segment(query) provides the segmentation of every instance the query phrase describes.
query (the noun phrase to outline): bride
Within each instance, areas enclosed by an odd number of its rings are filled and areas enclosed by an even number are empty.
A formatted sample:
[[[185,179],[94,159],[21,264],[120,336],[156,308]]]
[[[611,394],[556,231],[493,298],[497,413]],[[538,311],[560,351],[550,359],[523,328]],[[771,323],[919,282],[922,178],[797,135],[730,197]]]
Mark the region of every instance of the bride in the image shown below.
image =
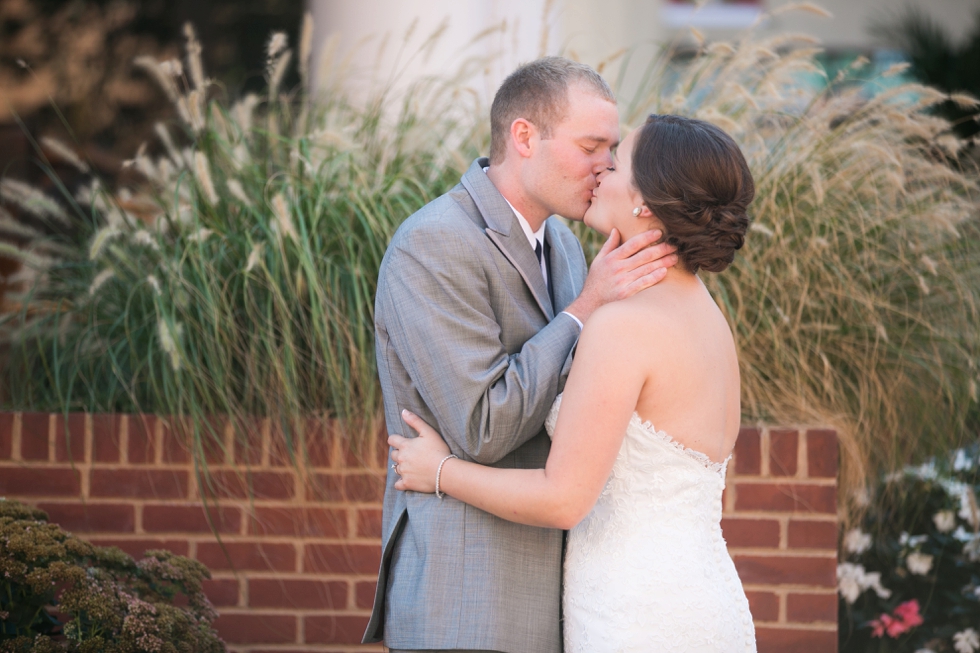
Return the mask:
[[[755,186],[743,155],[728,134],[708,123],[676,116],[653,115],[620,144],[613,167],[602,173],[584,222],[604,235],[616,227],[625,239],[648,229],[662,229],[681,261],[658,285],[597,310],[585,325],[563,395],[556,400],[546,425],[553,442],[545,469],[500,469],[455,459],[437,432],[407,410],[402,416],[420,437],[389,437],[400,490],[441,493],[505,519],[533,526],[569,529],[565,560],[563,604],[565,653],[673,651],[755,651],[754,629],[747,601],[719,528],[726,468],[740,425],[739,369],[732,333],[697,273],[723,271],[742,245]]]

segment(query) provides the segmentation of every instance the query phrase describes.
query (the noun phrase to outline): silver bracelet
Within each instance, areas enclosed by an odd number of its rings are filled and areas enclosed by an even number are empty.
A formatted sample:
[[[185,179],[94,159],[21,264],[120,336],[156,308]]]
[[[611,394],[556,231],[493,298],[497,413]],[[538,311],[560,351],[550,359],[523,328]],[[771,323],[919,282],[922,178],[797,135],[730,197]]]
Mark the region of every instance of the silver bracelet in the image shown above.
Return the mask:
[[[437,498],[442,499],[444,494],[440,492],[440,485],[441,473],[443,466],[449,459],[454,458],[459,458],[454,454],[450,454],[441,460],[438,466],[436,477],[435,486],[435,494]]]

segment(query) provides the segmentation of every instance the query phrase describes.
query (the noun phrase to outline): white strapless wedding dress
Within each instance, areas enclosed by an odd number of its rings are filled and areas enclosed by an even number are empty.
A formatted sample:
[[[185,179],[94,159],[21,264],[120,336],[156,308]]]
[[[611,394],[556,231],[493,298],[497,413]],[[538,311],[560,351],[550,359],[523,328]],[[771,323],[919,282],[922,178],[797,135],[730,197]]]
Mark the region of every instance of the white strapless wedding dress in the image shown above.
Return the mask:
[[[564,653],[732,652],[756,652],[755,634],[748,603],[723,539],[720,524],[727,463],[714,463],[705,455],[681,445],[634,413],[610,476],[593,510],[568,534],[564,573],[563,606]],[[562,396],[557,398],[545,425],[550,436],[553,432]]]

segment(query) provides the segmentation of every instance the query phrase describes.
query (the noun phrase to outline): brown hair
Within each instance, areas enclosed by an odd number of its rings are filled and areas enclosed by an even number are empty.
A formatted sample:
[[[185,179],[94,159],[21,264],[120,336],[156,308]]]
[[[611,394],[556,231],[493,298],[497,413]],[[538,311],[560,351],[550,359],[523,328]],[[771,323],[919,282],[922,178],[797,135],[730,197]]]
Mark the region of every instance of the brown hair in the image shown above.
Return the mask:
[[[672,115],[650,115],[638,134],[632,155],[633,185],[638,189],[646,205],[663,224],[667,243],[676,246],[680,262],[692,273],[702,269],[719,273],[732,262],[736,251],[742,247],[749,222],[746,211],[755,194],[754,181],[743,154],[732,138],[718,127],[704,121]]]
[[[536,126],[545,138],[550,137],[551,128],[565,118],[568,106],[567,88],[573,83],[582,83],[598,96],[615,103],[615,98],[609,86],[596,71],[586,65],[556,56],[550,56],[535,60],[519,67],[505,79],[495,95],[491,108],[491,140],[490,163],[500,163],[504,157],[512,123],[519,118],[524,118]]]

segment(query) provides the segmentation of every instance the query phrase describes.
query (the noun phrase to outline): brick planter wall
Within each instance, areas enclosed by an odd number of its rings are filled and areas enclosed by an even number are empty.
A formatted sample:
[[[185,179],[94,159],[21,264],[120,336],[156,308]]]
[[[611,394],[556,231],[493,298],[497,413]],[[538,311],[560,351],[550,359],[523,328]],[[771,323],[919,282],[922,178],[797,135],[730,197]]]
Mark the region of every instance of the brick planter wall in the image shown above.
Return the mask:
[[[238,427],[224,423],[225,447],[206,453],[213,482],[202,486],[188,454],[165,421],[152,416],[72,414],[68,417],[36,413],[0,413],[0,494],[47,510],[52,522],[97,544],[118,546],[136,557],[149,548],[165,548],[201,561],[213,571],[206,590],[220,613],[217,628],[233,653],[368,652],[384,648],[358,644],[369,614],[380,555],[380,521],[387,448],[381,443],[358,456],[347,452],[339,438],[332,437],[329,424],[307,421],[308,465],[293,466],[267,421]],[[834,431],[744,428],[739,439],[724,499],[724,533],[749,598],[756,624],[760,653],[836,651],[836,497],[837,443]]]

